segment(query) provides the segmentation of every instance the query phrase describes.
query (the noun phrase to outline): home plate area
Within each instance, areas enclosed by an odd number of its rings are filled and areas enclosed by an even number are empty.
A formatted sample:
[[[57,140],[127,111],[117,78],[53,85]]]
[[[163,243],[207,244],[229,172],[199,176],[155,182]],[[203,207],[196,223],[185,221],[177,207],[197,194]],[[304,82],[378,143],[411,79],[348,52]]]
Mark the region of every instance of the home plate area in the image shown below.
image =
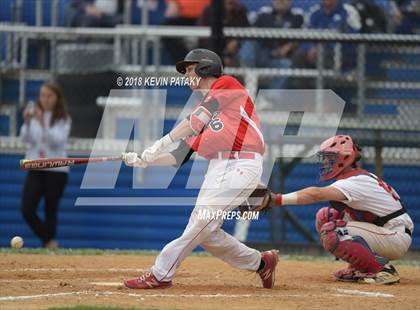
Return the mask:
[[[263,289],[258,276],[252,272],[236,270],[219,260],[209,256],[191,256],[181,265],[173,281],[173,288],[160,290],[131,290],[123,287],[123,280],[138,276],[153,264],[155,255],[124,255],[120,254],[94,255],[57,255],[9,253],[0,253],[0,309],[46,309],[52,307],[70,307],[84,305],[88,306],[151,309],[227,309],[296,309],[380,309],[418,309],[418,295],[420,284],[420,267],[401,265],[397,267],[401,277],[401,284],[386,286],[336,282],[332,276],[334,271],[345,266],[343,262],[328,261],[316,259],[304,261],[280,258],[276,273],[276,284],[273,290]]]

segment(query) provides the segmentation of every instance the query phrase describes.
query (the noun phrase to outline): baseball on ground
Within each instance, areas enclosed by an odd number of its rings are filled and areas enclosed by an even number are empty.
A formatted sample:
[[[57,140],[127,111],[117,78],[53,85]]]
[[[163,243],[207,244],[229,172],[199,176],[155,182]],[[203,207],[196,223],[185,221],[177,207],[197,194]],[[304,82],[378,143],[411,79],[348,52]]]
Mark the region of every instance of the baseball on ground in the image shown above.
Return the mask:
[[[17,249],[22,247],[24,243],[22,238],[20,236],[16,236],[12,238],[10,243],[12,248],[16,248]]]

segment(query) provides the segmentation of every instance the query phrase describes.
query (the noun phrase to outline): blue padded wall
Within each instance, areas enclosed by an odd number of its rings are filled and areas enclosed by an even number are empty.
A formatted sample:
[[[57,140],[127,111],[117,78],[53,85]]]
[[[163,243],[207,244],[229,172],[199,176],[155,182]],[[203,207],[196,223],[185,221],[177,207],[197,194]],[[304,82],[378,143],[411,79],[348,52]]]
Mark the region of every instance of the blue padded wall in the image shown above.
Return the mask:
[[[60,205],[58,239],[63,247],[85,248],[160,249],[167,243],[181,234],[188,221],[193,206],[75,206],[76,197],[113,197],[117,196],[132,197],[146,196],[151,197],[162,197],[183,196],[196,197],[198,190],[185,190],[185,185],[192,163],[188,163],[178,173],[168,189],[160,190],[131,189],[132,179],[132,170],[126,167],[121,167],[115,190],[93,189],[80,189],[85,167],[72,168],[68,185]],[[19,160],[23,156],[11,155],[0,155],[0,246],[8,246],[9,239],[15,235],[22,235],[28,247],[40,246],[39,242],[23,221],[19,211],[21,194],[25,173],[17,169]],[[420,194],[417,189],[420,188],[420,168],[411,166],[385,166],[385,178],[400,194],[414,222],[420,221]],[[314,185],[317,171],[316,165],[300,164],[286,180],[286,191],[296,190],[304,186]],[[269,215],[261,215],[260,220],[251,222],[248,241],[269,241]],[[289,211],[296,215],[302,222],[317,238],[314,223],[315,212],[321,205],[315,206],[300,206],[288,207]],[[286,226],[288,242],[305,242],[304,238],[289,224]],[[161,178],[165,172],[160,168],[146,171],[146,178]],[[191,178],[200,178],[206,167],[206,162],[200,161],[198,171]],[[414,230],[413,247],[420,248],[420,230]],[[235,221],[226,221],[223,228],[232,234]],[[42,215],[42,202],[39,209]],[[275,227],[278,232],[281,227]]]

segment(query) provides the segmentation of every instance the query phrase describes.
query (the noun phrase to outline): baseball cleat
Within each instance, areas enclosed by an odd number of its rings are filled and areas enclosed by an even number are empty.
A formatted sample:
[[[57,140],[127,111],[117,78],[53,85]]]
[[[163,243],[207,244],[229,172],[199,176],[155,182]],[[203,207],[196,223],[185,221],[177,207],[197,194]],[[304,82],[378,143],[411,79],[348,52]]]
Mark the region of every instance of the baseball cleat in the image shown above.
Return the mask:
[[[400,277],[397,271],[394,267],[395,266],[390,265],[386,264],[388,265],[385,265],[383,270],[372,276],[365,277],[363,278],[359,278],[358,281],[359,283],[374,284],[378,285],[389,284],[399,283],[400,279]]]
[[[351,267],[345,269],[339,270],[334,273],[335,278],[339,281],[348,282],[355,282],[369,284],[378,284],[376,285],[398,283],[400,279],[399,275],[395,268],[391,265],[385,265],[383,270],[377,273],[368,273],[359,271]]]
[[[158,281],[154,275],[150,272],[147,272],[138,278],[128,280],[124,281],[124,285],[128,288],[135,289],[159,289],[170,288],[172,285],[172,281],[165,282],[161,281]]]
[[[350,268],[341,270],[335,272],[334,275],[338,281],[347,282],[358,282],[363,283],[363,281],[369,281],[366,279],[371,279],[375,277],[376,273],[362,272],[352,268]]]
[[[357,278],[355,278],[355,274],[357,271],[356,269],[350,266],[348,268],[342,269],[335,272],[334,273],[334,278],[335,276],[336,280],[346,282],[357,282]]]
[[[273,250],[268,251],[264,252],[261,253],[261,259],[263,260],[265,264],[263,269],[262,270],[257,272],[261,278],[262,282],[264,288],[269,288],[269,289],[274,287],[275,279],[275,271],[278,261],[278,251],[273,249]]]

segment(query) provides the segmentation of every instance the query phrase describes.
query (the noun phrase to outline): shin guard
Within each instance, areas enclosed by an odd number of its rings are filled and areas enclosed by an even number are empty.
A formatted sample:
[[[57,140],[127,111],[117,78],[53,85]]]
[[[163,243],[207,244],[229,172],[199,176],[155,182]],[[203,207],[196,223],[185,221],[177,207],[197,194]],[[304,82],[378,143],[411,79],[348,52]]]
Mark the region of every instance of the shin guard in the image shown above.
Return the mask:
[[[376,256],[372,251],[369,246],[363,238],[359,236],[349,236],[345,227],[347,223],[343,220],[338,220],[336,221],[328,222],[321,227],[321,241],[324,248],[335,256],[347,262],[356,269],[362,272],[377,273],[382,270],[386,262],[386,260],[381,257]]]

